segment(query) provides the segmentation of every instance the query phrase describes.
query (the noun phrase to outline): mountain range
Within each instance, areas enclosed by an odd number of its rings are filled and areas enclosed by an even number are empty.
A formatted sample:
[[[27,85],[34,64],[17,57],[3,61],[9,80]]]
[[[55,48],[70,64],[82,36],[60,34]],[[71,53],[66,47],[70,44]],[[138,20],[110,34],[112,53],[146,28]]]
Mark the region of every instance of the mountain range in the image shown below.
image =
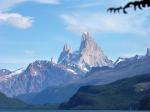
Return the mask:
[[[53,63],[49,61],[36,61],[28,65],[27,69],[19,69],[15,71],[10,73],[11,74],[5,75],[0,77],[0,91],[7,95],[7,96],[12,97],[22,94],[33,93],[41,92],[40,91],[45,89],[50,86],[55,86],[66,85],[72,81],[75,80],[77,80],[80,76],[63,66],[56,64]]]
[[[11,71],[4,69],[0,70],[0,91],[10,97],[14,97],[22,95],[36,94],[49,87],[50,88],[56,88],[60,86],[63,87],[68,86],[69,84],[74,82],[82,78],[86,73],[88,71],[93,67],[100,66],[110,66],[112,65],[112,61],[107,58],[104,54],[100,47],[97,44],[92,38],[88,32],[84,32],[82,36],[80,48],[78,51],[72,52],[70,47],[69,46],[65,44],[63,49],[58,60],[58,63],[54,63],[52,60],[50,61],[39,60],[29,64],[27,68],[26,69],[22,68],[19,69],[15,71]]]
[[[59,103],[66,102],[77,92],[79,88],[83,86],[94,85],[101,85],[111,83],[118,80],[144,74],[150,73],[150,65],[149,67],[150,59],[150,50],[148,47],[146,55],[141,56],[139,55],[129,58],[118,58],[115,63],[107,57],[102,50],[87,31],[82,34],[81,42],[79,50],[73,51],[71,47],[67,44],[65,44],[62,52],[61,53],[57,63],[53,62],[53,60],[48,61],[46,60],[38,60],[34,62],[29,64],[27,68],[21,68],[15,71],[10,71],[6,69],[0,70],[0,91],[4,94],[9,97],[14,97],[19,99],[29,104],[46,104],[50,103],[53,104]]]

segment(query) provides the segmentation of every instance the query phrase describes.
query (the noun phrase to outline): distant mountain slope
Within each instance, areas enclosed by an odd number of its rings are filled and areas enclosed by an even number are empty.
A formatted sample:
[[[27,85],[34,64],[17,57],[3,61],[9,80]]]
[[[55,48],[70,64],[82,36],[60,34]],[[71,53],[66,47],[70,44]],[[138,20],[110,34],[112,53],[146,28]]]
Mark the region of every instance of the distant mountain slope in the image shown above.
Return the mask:
[[[150,73],[150,64],[149,66],[150,60],[149,50],[148,48],[146,55],[142,56],[137,55],[133,57],[129,58],[121,58],[117,60],[115,66],[113,67],[104,66],[102,67],[93,67],[90,72],[87,73],[84,78],[80,78],[77,80],[73,80],[71,84],[64,86],[55,87],[57,86],[52,87],[52,86],[47,89],[44,90],[39,93],[33,95],[29,94],[26,94],[20,97],[20,96],[18,97],[22,100],[29,103],[60,103],[68,101],[68,100],[80,87],[90,85],[99,85],[106,84],[125,78],[132,77],[137,75]]]
[[[0,79],[0,91],[10,97],[17,97],[17,96],[24,101],[28,101],[32,99],[32,100],[34,103],[38,103],[42,102],[43,103],[62,102],[67,100],[75,93],[74,91],[78,89],[80,85],[76,88],[70,86],[70,84],[76,85],[77,80],[82,79],[84,79],[85,73],[89,71],[91,67],[104,66],[110,66],[112,65],[112,61],[107,58],[104,54],[102,50],[98,45],[92,38],[88,32],[84,32],[82,36],[80,48],[78,51],[72,52],[71,48],[67,45],[65,45],[63,50],[58,60],[58,63],[54,63],[53,60],[49,61],[43,60],[38,60],[34,62],[29,64],[27,68],[23,69],[22,68],[15,71],[8,73],[5,69],[1,70]],[[40,99],[34,98],[33,100],[34,94],[36,97],[36,93],[38,93],[37,97],[40,97]],[[69,90],[67,92],[67,88],[65,88],[69,86]],[[64,96],[63,98],[61,94],[65,95]],[[21,94],[22,98],[20,96]]]
[[[135,109],[141,99],[142,99],[146,96],[149,96],[150,92],[150,74],[146,74],[148,75],[142,75],[117,81],[113,83],[105,85],[95,86],[89,86],[81,87],[75,95],[66,103],[61,105],[60,108],[63,109]]]
[[[0,108],[20,108],[27,107],[27,105],[21,101],[17,99],[12,98],[8,98],[8,97],[1,93],[0,94]]]
[[[93,40],[88,32],[83,33],[80,48],[78,51],[72,52],[71,48],[67,45],[65,45],[62,53],[59,58],[58,63],[54,63],[53,60],[49,61],[39,60],[29,64],[29,66],[25,69],[19,69],[15,71],[8,71],[5,69],[0,70],[0,91],[10,97],[15,97],[19,96],[20,100],[36,103],[57,103],[67,101],[75,93],[78,88],[82,86],[93,85],[98,85],[107,84],[117,80],[142,74],[150,73],[150,49],[147,49],[146,55],[142,56],[137,55],[133,57],[129,58],[119,58],[113,65],[112,61],[107,58],[104,54],[102,50],[94,40]],[[65,97],[62,97],[62,93],[63,95]]]
[[[78,74],[62,65],[59,65],[49,61],[36,61],[28,65],[27,69],[20,69],[7,75],[3,76],[0,77],[0,91],[8,96],[12,97],[17,96],[21,94],[36,93],[41,91],[45,89],[50,86],[59,86],[66,85],[71,82],[71,81],[76,80],[81,77]]]
[[[20,95],[16,97],[21,100],[30,104],[56,104],[68,101],[73,94],[75,94],[79,87],[75,85],[68,85],[66,86],[50,87],[49,87],[42,91],[38,93],[35,93]]]

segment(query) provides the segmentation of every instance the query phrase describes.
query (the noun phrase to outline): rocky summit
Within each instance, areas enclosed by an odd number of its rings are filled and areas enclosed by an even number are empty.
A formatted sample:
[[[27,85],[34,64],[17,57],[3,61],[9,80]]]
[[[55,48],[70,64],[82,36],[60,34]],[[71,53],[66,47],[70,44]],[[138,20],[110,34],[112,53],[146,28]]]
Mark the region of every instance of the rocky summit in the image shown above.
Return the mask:
[[[69,69],[64,66],[53,63],[49,61],[36,61],[32,63],[25,69],[19,69],[7,75],[1,76],[0,79],[0,91],[10,97],[16,96],[21,94],[34,93],[40,92],[48,87],[55,86],[66,85],[70,82],[78,79],[79,77],[75,72]]]
[[[66,66],[76,70],[78,72],[80,70],[84,72],[85,72],[89,71],[91,67],[95,67],[100,66],[98,67],[107,66],[112,66],[112,61],[107,58],[107,56],[105,56],[103,51],[102,50],[94,40],[89,33],[90,32],[84,32],[82,35],[81,44],[79,50],[72,52],[72,50],[70,46],[66,44],[65,43],[64,48],[58,60],[58,63],[61,64],[65,65]]]

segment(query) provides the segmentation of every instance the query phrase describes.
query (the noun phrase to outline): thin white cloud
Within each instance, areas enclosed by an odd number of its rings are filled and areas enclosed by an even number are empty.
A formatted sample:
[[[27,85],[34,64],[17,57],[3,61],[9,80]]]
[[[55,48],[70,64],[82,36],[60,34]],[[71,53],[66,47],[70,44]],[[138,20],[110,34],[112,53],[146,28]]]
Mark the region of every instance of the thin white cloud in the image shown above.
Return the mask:
[[[126,15],[122,14],[112,14],[106,13],[107,8],[112,7],[117,7],[125,5],[126,3],[130,1],[135,1],[133,0],[114,0],[113,2],[110,0],[105,1],[105,0],[98,1],[96,0],[92,0],[88,2],[84,2],[81,4],[77,4],[78,8],[90,8],[94,7],[98,8],[99,11],[96,12],[92,11],[84,11],[84,13],[81,9],[80,12],[73,12],[70,14],[62,14],[61,17],[66,26],[66,29],[73,32],[78,33],[80,33],[86,31],[94,32],[107,33],[130,33],[139,35],[144,35],[144,36],[150,33],[150,25],[148,21],[149,21],[150,14],[149,13],[149,9],[147,12],[146,10],[133,13],[133,9],[131,7],[130,14]]]
[[[79,4],[74,8],[88,8],[98,6],[102,6],[102,4],[103,6],[102,1],[93,1],[91,2],[87,2],[80,4]]]
[[[25,2],[33,2],[45,4],[51,4],[55,5],[60,3],[59,0],[0,0],[0,11],[4,11],[9,10],[14,6]]]
[[[0,10],[1,12],[11,9],[14,5],[18,5],[17,4],[22,2],[23,1],[25,0],[1,0],[0,3]]]
[[[84,32],[89,30],[88,27],[89,26],[85,26],[87,25],[81,22],[76,18],[72,16],[68,15],[61,15],[61,17],[63,20],[64,22],[65,20],[66,25],[66,29],[69,31],[76,32],[74,33],[79,33]]]
[[[17,28],[24,29],[26,29],[31,27],[33,23],[33,18],[31,17],[25,17],[17,13],[0,13],[0,23],[5,24],[7,24],[13,26]]]
[[[34,54],[34,52],[30,50],[25,50],[24,53],[25,55],[30,56]]]
[[[54,4],[55,5],[60,3],[60,1],[58,0],[28,0],[31,1],[40,3],[47,4]]]
[[[59,4],[59,0],[0,0],[0,23],[6,24],[16,27],[16,28],[25,29],[32,27],[33,22],[33,18],[31,17],[26,17],[18,13],[7,13],[10,9],[11,11],[11,8],[19,4],[26,2],[33,2],[45,4]]]
[[[113,7],[117,7],[125,5],[127,2],[132,1],[136,1],[134,0],[112,0],[114,1],[110,0],[81,0],[83,1],[79,0],[81,1],[76,0],[75,2],[78,3],[74,6],[72,6],[70,7],[77,8],[93,8],[98,7],[100,9],[106,7],[104,8]]]
[[[77,13],[79,12],[72,14],[65,14],[61,15],[61,17],[66,25],[66,29],[73,32],[78,33],[84,32],[86,31],[104,33],[125,33],[145,35],[149,33],[150,33],[150,29],[148,21],[150,16],[149,11],[146,11],[145,9],[145,13],[141,12],[129,14],[128,15],[120,14],[111,14],[98,12],[92,13],[93,12],[87,13]]]

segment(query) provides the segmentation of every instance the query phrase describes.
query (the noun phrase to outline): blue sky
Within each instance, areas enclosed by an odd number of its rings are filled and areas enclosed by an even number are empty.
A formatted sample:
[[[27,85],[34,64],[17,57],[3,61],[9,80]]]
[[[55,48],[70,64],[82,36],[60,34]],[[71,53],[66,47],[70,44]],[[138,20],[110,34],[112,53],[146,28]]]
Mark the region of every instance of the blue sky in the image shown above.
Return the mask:
[[[49,60],[52,56],[56,62],[62,49],[64,44],[69,43],[75,51],[79,48],[81,36],[83,32],[88,31],[97,42],[107,56],[111,59],[115,60],[119,57],[128,57],[133,56],[137,54],[145,54],[146,48],[150,47],[150,36],[149,38],[150,30],[150,18],[149,9],[144,9],[144,11],[140,11],[135,12],[129,9],[129,15],[119,14],[110,14],[106,13],[106,8],[113,6],[119,6],[125,4],[128,0],[110,0],[47,0],[0,0],[0,68],[6,68],[12,70],[26,66],[30,63],[36,60]]]

